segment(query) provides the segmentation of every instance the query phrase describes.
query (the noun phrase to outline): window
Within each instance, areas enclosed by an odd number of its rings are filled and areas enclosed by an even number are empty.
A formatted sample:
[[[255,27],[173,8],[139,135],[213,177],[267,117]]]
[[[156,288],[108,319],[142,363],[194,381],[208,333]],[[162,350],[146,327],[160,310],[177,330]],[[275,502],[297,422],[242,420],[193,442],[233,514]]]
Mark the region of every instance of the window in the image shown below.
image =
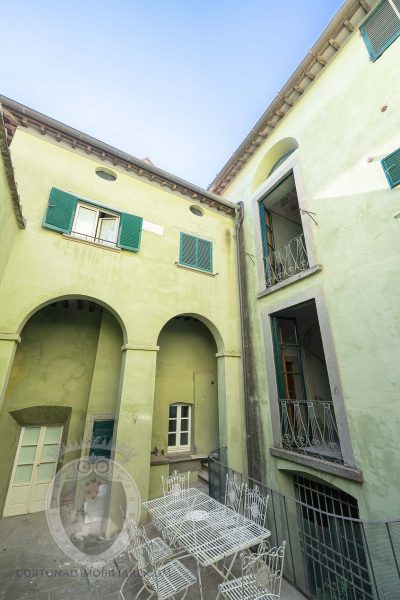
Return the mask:
[[[390,187],[393,188],[400,185],[400,148],[390,154],[381,161],[384,171],[389,183]]]
[[[191,436],[191,406],[186,404],[172,404],[169,408],[168,435],[168,451],[185,451],[190,450]]]
[[[375,61],[396,39],[400,34],[400,0],[383,0],[378,6],[367,18],[361,27],[360,30],[372,61]]]
[[[84,202],[76,196],[56,188],[52,188],[44,221],[43,227],[107,246],[117,247],[135,252],[139,251],[143,219],[135,215],[119,212],[113,212],[106,208],[90,202]]]
[[[260,222],[262,238],[264,267],[267,287],[269,288],[286,279],[309,268],[309,263],[303,229],[294,176],[292,171],[259,201]]]
[[[72,228],[71,235],[91,241],[95,241],[99,243],[112,246],[116,246],[117,237],[119,222],[119,217],[110,213],[106,213],[99,209],[82,204],[78,204],[75,215],[74,223]]]
[[[282,447],[293,452],[332,462],[343,463],[336,420],[322,338],[315,301],[313,300],[283,310],[271,316],[271,324],[279,409],[281,424],[281,441]]]
[[[180,240],[180,251],[179,264],[208,272],[212,272],[212,242],[186,234],[181,233]]]

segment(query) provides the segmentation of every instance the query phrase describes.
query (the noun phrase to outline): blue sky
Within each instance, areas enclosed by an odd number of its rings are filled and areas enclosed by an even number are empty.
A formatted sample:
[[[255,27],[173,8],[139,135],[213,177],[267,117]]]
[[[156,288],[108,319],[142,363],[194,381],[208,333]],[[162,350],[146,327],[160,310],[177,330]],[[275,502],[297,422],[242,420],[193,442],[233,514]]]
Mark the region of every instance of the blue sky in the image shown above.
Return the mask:
[[[156,165],[203,187],[207,186],[243,139],[293,71],[341,5],[342,0],[287,0],[280,2],[261,0],[145,0],[83,1],[11,0],[2,6],[2,36],[3,59],[0,64],[1,93],[141,158],[149,156]]]

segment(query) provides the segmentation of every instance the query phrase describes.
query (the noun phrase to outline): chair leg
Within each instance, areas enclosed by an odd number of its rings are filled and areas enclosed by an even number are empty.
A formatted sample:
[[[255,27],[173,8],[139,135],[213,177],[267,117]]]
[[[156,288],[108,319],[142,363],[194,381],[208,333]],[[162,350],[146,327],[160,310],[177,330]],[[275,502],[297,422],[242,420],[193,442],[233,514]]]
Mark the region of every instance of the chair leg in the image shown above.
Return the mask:
[[[130,570],[128,574],[123,581],[123,582],[119,591],[119,594],[122,599],[123,600],[125,600],[125,598],[122,591],[126,583],[130,577],[136,566],[133,566],[131,570]]]

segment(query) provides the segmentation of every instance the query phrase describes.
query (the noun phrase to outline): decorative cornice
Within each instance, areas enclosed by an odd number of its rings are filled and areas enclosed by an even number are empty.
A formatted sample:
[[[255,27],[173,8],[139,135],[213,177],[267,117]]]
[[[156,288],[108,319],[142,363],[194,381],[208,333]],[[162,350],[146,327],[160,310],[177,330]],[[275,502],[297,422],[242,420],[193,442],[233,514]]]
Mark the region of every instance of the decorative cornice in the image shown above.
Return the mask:
[[[370,4],[375,4],[377,0],[348,0],[331,21],[313,47],[297,68],[241,144],[208,187],[209,190],[218,195],[222,194],[231,182],[290,111],[304,94],[313,84],[321,72],[325,70],[352,33],[361,23],[365,16],[371,9]]]
[[[74,150],[83,152],[94,157],[102,162],[109,162],[112,166],[124,168],[127,172],[146,179],[153,183],[182,195],[192,202],[198,202],[234,218],[237,208],[235,204],[195,185],[154,166],[146,160],[141,160],[90,136],[29,108],[0,94],[0,101],[3,105],[6,118],[6,127],[8,134],[9,145],[17,127],[31,128],[41,135],[50,137],[58,143],[66,143]]]
[[[25,220],[22,213],[22,209],[16,183],[14,173],[11,157],[8,145],[8,139],[3,116],[2,107],[0,103],[0,144],[1,154],[4,166],[12,202],[17,222],[20,229],[25,229]]]

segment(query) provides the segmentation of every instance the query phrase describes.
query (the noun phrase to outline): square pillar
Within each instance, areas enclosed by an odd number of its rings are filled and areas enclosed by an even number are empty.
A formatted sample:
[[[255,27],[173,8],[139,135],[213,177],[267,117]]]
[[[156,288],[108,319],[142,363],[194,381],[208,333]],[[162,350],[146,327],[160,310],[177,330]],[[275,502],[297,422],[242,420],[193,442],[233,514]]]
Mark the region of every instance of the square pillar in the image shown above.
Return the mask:
[[[220,435],[220,447],[227,446],[228,466],[242,473],[245,465],[246,447],[245,440],[244,423],[243,388],[241,355],[237,352],[230,352],[226,351],[221,353],[216,354],[217,359],[218,377],[218,397],[219,413]]]
[[[126,345],[121,348],[123,352],[119,396],[114,433],[114,460],[122,465],[128,472],[134,481],[139,491],[142,502],[148,499],[150,468],[151,445],[155,380],[156,372],[157,346],[140,346]]]
[[[5,396],[13,362],[17,346],[21,339],[18,334],[12,334],[0,333],[0,411],[1,411]]]

